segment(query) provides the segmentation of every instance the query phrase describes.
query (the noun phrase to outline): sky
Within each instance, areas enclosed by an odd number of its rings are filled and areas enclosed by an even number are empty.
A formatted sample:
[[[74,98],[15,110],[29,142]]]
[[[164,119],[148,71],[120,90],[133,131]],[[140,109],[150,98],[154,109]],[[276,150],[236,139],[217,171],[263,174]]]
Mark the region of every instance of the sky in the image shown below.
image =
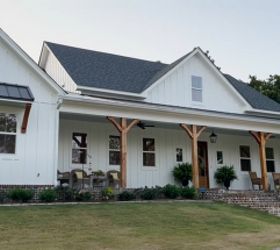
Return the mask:
[[[45,1],[37,0],[0,0],[0,27],[31,57],[37,62],[42,48],[43,41],[49,41],[97,51],[101,51],[125,56],[166,63],[171,63],[198,46],[205,51],[209,50],[209,55],[215,60],[215,64],[220,67],[223,73],[228,73],[239,79],[249,82],[249,75],[255,75],[260,79],[266,79],[271,74],[280,74],[280,14],[280,0],[274,0],[49,0]]]

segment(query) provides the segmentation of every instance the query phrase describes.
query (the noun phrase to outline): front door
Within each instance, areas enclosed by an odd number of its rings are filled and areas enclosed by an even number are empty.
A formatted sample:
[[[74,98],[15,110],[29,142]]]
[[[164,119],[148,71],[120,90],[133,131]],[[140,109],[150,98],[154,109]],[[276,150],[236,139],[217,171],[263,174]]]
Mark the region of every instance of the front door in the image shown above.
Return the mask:
[[[207,146],[207,142],[198,141],[198,158],[199,176],[199,188],[209,188],[208,173],[208,157]]]

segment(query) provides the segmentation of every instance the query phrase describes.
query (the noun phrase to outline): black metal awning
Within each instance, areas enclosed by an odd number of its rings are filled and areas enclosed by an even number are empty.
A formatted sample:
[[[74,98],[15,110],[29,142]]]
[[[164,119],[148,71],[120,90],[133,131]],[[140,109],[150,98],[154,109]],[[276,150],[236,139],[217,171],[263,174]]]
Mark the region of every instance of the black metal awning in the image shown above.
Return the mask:
[[[29,101],[33,102],[34,101],[34,97],[29,87],[15,84],[11,84],[0,82],[0,99],[8,99],[12,100]]]

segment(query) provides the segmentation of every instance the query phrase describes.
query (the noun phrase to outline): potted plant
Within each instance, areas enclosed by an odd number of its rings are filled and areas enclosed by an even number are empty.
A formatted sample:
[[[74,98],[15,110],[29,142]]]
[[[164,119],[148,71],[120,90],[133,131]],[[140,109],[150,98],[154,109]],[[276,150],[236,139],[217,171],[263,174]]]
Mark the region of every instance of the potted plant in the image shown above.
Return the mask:
[[[92,171],[92,174],[97,177],[104,177],[105,175],[105,174],[102,170],[98,170],[96,171]]]
[[[238,180],[235,170],[233,165],[229,166],[225,165],[217,169],[214,175],[214,177],[216,181],[218,184],[222,184],[223,183],[227,190],[230,186],[231,181],[236,180]]]
[[[178,165],[174,166],[172,173],[174,178],[182,183],[182,186],[188,186],[190,180],[192,182],[193,174],[192,164],[188,163],[178,163]]]

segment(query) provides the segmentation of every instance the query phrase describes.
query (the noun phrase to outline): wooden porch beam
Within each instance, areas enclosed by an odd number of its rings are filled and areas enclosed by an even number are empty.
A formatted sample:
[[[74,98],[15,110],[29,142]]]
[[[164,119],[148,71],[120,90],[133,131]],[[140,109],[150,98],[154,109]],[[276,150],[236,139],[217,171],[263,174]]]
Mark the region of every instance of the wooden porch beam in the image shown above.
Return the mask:
[[[249,132],[256,140],[259,145],[260,163],[261,171],[262,175],[263,189],[267,190],[268,189],[268,185],[267,170],[266,157],[265,146],[267,141],[272,135],[272,133],[269,133],[265,136],[264,132],[259,132],[257,133],[253,131],[249,131]]]
[[[119,123],[112,117],[107,117],[108,120],[111,121],[116,128],[120,133],[121,141],[121,147],[120,151],[121,157],[120,167],[121,177],[120,183],[121,187],[126,187],[127,185],[127,134],[130,129],[137,123],[140,121],[136,119],[134,119],[127,127],[127,119],[125,118],[120,118],[120,123]]]
[[[199,188],[199,176],[198,157],[198,139],[201,134],[207,127],[205,126],[201,127],[199,131],[197,133],[197,126],[195,125],[191,125],[191,129],[188,128],[186,124],[180,124],[181,127],[186,131],[189,136],[191,140],[192,148],[192,156],[193,174],[193,184],[195,188]]]
[[[25,134],[27,130],[28,123],[30,111],[32,106],[32,104],[28,104],[30,103],[26,104],[25,111],[22,124],[21,129],[21,133]]]

